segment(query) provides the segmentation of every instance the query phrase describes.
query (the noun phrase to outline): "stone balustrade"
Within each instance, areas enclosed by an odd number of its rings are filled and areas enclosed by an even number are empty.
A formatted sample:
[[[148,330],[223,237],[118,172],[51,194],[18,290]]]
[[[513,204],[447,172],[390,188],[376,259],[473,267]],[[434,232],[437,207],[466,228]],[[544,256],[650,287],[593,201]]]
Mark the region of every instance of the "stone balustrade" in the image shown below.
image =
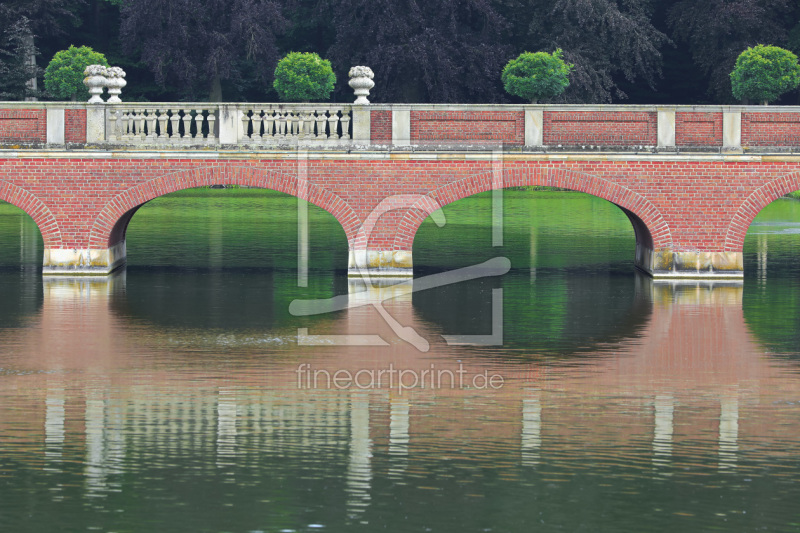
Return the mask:
[[[309,144],[332,143],[336,145],[347,144],[351,141],[351,105],[301,104],[252,104],[239,106],[238,112],[240,116],[241,126],[238,138],[240,143],[269,146],[304,143]]]
[[[183,145],[217,145],[218,141],[216,124],[218,111],[218,105],[199,105],[182,106],[174,104],[157,104],[141,105],[125,104],[121,105],[108,106],[106,116],[106,131],[105,140],[111,144],[151,145],[160,144]]]

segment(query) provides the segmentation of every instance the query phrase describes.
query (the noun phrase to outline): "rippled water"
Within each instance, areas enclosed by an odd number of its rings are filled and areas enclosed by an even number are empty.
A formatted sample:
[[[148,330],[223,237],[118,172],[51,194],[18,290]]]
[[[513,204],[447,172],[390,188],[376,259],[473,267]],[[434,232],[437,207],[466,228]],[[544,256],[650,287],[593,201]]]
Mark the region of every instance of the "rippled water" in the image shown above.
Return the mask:
[[[576,193],[516,191],[505,192],[503,246],[492,247],[492,195],[482,195],[446,207],[447,225],[424,224],[415,243],[416,289],[437,273],[505,256],[512,272],[415,292],[393,288],[364,289],[346,279],[346,241],[341,229],[329,215],[310,207],[309,287],[298,287],[296,199],[252,190],[200,190],[158,199],[137,212],[128,231],[129,268],[106,282],[41,279],[41,239],[31,221],[12,206],[0,206],[0,519],[3,531],[437,531],[795,531],[799,530],[800,319],[800,202],[782,199],[765,209],[747,234],[744,284],[657,283],[633,271],[634,234],[625,216],[606,202]],[[347,295],[351,308],[312,316],[291,316],[292,301]],[[358,378],[358,386],[333,378]]]

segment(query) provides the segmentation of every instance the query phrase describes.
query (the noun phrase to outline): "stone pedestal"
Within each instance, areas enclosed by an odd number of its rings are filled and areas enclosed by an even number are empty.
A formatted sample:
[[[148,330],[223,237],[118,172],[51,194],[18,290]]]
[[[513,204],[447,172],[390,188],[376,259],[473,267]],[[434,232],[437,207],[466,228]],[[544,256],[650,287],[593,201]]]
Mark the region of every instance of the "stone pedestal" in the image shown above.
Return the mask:
[[[349,253],[348,266],[348,276],[357,278],[366,275],[370,277],[399,278],[408,278],[413,276],[412,250],[390,250],[386,251],[370,250],[355,250],[351,249]]]
[[[688,251],[674,251],[670,249],[652,249],[637,243],[635,263],[636,267],[656,279],[743,279],[743,252],[710,252]]]
[[[104,276],[123,266],[126,261],[126,251],[125,240],[107,249],[62,249],[48,248],[44,249],[43,270],[43,276]]]

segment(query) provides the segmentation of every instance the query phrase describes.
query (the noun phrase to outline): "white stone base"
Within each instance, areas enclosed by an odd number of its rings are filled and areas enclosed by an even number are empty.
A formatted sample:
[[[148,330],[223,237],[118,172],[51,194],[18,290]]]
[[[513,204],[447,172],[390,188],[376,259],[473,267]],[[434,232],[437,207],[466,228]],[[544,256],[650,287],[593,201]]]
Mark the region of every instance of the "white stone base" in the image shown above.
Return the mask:
[[[698,280],[735,280],[743,278],[743,252],[704,252],[688,251],[676,252],[669,249],[653,250],[637,243],[635,266],[656,279],[667,280],[673,279]]]
[[[353,250],[349,251],[348,270],[348,277],[360,277],[364,274],[373,277],[380,277],[403,278],[413,277],[412,251],[408,250],[379,251],[375,250]]]
[[[110,248],[104,249],[58,249],[50,248],[44,250],[43,269],[43,276],[57,275],[62,276],[106,276],[126,263],[126,246],[124,240]]]

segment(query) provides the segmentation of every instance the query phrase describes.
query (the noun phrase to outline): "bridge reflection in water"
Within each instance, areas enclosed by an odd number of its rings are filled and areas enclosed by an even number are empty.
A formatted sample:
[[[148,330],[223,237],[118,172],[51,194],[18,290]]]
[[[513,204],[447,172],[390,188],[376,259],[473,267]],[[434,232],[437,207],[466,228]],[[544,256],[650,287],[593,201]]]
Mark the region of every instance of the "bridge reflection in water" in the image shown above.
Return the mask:
[[[29,372],[2,382],[3,404],[21,407],[3,410],[0,425],[6,443],[40,442],[41,454],[29,449],[23,458],[55,473],[65,469],[65,461],[82,461],[87,495],[124,490],[126,470],[163,457],[215,455],[217,468],[235,478],[238,467],[257,463],[259,456],[299,454],[336,461],[346,455],[346,500],[348,517],[356,521],[370,504],[376,456],[381,456],[381,473],[398,480],[415,474],[415,455],[457,456],[466,441],[472,448],[506,457],[513,444],[520,465],[536,468],[556,449],[559,457],[599,443],[642,454],[641,444],[648,441],[652,469],[666,472],[686,458],[676,457],[676,447],[693,441],[716,447],[719,471],[736,469],[744,438],[752,450],[776,428],[787,428],[789,413],[767,408],[776,394],[800,393],[800,385],[786,375],[795,365],[765,357],[743,321],[741,285],[660,284],[638,276],[636,298],[652,307],[643,325],[620,342],[595,344],[592,357],[542,361],[498,360],[495,347],[456,352],[444,342],[432,341],[428,353],[397,340],[384,347],[296,346],[264,358],[260,347],[241,346],[225,361],[190,358],[179,350],[181,329],[164,330],[141,320],[132,321],[113,311],[115,299],[124,299],[125,274],[108,281],[45,280],[42,308],[21,327],[0,331],[2,344],[25,356],[15,361]],[[421,372],[432,367],[451,368],[460,361],[469,376],[488,371],[502,375],[506,383],[498,391],[461,388],[394,390],[376,386],[368,390],[298,387],[298,362],[329,371],[394,367]],[[341,332],[378,332],[391,340],[380,314],[363,307],[337,314],[324,329]],[[433,340],[438,326],[419,318],[408,296],[387,302],[387,309],[397,320]],[[174,366],[189,364],[181,374],[173,372]]]

